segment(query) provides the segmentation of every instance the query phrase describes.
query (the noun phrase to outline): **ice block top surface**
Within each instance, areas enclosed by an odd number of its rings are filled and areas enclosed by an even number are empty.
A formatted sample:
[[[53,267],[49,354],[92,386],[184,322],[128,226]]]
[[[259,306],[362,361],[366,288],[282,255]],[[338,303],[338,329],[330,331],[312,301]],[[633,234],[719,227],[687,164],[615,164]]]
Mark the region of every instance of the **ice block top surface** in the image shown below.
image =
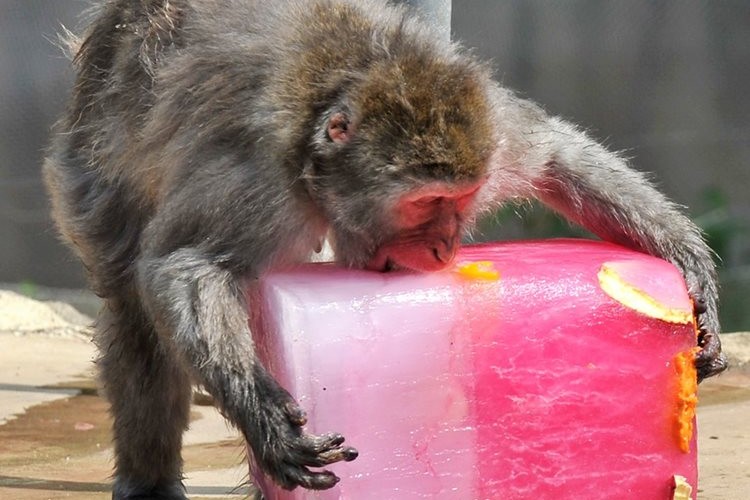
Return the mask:
[[[510,242],[499,244],[495,243],[466,246],[461,249],[456,260],[457,266],[464,262],[487,261],[493,263],[500,276],[499,281],[505,284],[524,282],[518,293],[550,295],[562,298],[569,293],[576,294],[581,282],[593,283],[603,263],[616,271],[624,281],[647,294],[666,307],[692,312],[692,306],[681,275],[673,265],[663,260],[604,242],[585,240],[560,239],[556,240]],[[399,292],[409,290],[408,301],[430,300],[437,290],[459,279],[454,268],[434,273],[418,275],[408,272],[378,273],[342,269],[327,263],[307,265],[292,271],[273,274],[265,279],[276,288],[290,288],[302,301],[307,296],[317,303],[323,300],[349,300],[353,297],[374,294],[382,298],[398,300]]]

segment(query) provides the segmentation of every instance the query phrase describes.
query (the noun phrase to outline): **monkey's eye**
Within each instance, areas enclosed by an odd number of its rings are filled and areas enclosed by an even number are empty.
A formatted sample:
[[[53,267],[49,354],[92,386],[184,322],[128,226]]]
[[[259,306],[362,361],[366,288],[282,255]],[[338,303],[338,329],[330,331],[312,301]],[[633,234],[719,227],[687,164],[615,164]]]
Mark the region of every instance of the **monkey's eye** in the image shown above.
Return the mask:
[[[426,196],[417,199],[413,201],[413,204],[418,207],[429,207],[439,205],[443,198],[444,197],[438,196]]]
[[[415,227],[428,221],[432,218],[441,210],[442,196],[436,196],[430,195],[408,200],[404,200],[400,206],[399,210],[400,222],[403,227]]]

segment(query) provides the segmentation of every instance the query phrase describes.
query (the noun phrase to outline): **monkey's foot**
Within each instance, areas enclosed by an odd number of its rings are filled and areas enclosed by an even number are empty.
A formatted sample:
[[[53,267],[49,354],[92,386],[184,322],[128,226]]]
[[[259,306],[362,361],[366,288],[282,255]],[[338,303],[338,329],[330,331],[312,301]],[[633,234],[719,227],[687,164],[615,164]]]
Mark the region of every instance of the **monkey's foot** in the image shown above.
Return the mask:
[[[707,378],[716,375],[726,370],[728,364],[725,356],[721,351],[721,342],[718,334],[701,331],[698,338],[698,344],[701,349],[696,355],[695,363],[698,375],[698,383]]]
[[[153,487],[146,487],[138,486],[138,481],[129,481],[116,479],[113,487],[112,500],[187,500],[185,489],[181,482],[167,485],[161,485]]]
[[[306,413],[292,400],[265,412],[265,439],[258,443],[249,441],[259,465],[267,473],[283,488],[291,490],[298,486],[316,490],[329,489],[339,482],[339,478],[329,470],[313,471],[307,467],[321,467],[341,461],[353,461],[358,455],[357,449],[343,445],[345,438],[336,432],[318,436],[306,433],[302,428],[307,422]]]

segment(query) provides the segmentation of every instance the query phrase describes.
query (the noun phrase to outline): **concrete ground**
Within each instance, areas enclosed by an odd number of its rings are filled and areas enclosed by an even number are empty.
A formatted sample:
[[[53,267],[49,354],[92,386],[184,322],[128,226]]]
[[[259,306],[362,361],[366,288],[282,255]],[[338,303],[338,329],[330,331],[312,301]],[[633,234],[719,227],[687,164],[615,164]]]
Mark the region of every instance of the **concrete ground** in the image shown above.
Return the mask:
[[[86,500],[111,498],[108,492],[112,463],[110,424],[106,403],[96,394],[91,361],[95,354],[85,324],[88,320],[63,304],[42,304],[0,290],[0,499],[32,500],[69,498]],[[736,369],[701,384],[698,416],[699,436],[699,498],[710,500],[742,500],[750,498],[750,369],[741,365],[750,360],[750,334],[725,336],[725,350],[734,354]],[[185,439],[184,457],[188,492],[192,499],[227,498],[246,498],[250,492],[242,440],[211,406],[193,405],[192,422]]]
[[[88,327],[91,320],[65,304],[36,302],[0,289],[0,499],[28,500],[55,499],[110,499],[109,484],[113,461],[109,416],[106,403],[97,393],[92,362],[95,352]],[[249,491],[243,441],[212,406],[194,404],[191,410],[191,424],[184,441],[186,483],[191,499],[248,498]]]

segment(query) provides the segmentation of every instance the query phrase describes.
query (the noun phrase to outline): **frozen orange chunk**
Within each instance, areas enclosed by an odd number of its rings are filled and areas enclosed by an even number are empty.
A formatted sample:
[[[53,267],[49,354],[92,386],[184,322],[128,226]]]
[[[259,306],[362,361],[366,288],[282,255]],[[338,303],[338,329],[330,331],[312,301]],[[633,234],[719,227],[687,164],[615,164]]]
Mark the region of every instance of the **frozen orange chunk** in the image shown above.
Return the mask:
[[[494,264],[490,261],[473,261],[471,262],[464,262],[457,265],[456,272],[463,277],[474,280],[480,280],[493,281],[499,279],[499,272],[494,268]]]

